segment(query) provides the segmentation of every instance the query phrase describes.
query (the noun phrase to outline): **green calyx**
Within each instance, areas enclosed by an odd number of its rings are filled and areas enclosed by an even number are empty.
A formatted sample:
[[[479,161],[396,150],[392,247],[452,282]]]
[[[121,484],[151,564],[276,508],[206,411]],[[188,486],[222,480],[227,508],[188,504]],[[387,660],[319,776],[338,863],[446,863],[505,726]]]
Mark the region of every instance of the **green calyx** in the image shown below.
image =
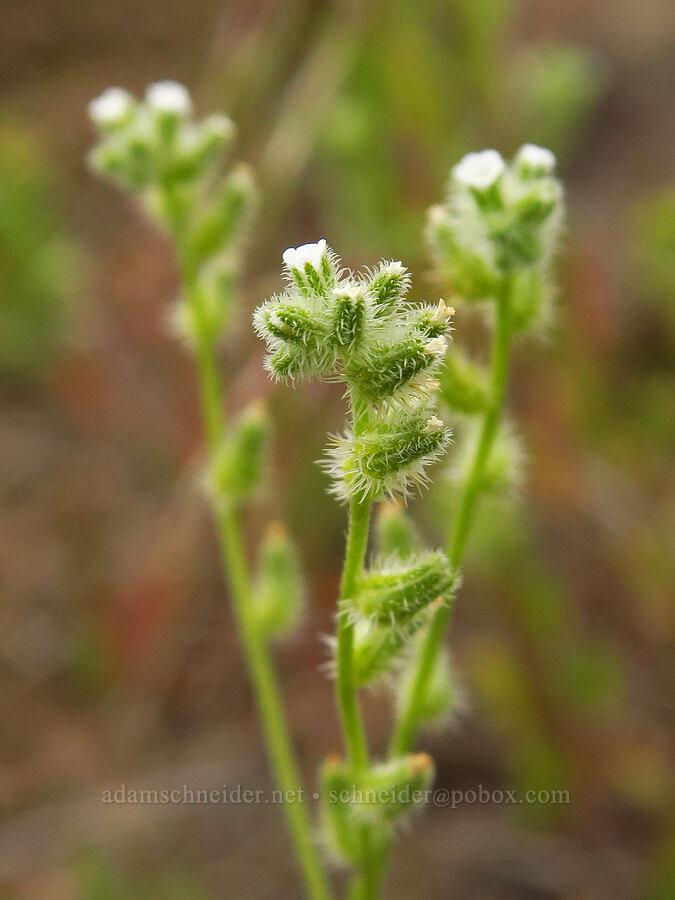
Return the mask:
[[[214,456],[210,471],[210,488],[215,502],[219,505],[236,504],[249,497],[257,490],[262,479],[263,460],[269,433],[269,422],[264,405],[258,401],[250,404],[240,415],[233,425],[229,433]]]
[[[360,861],[363,848],[361,838],[364,828],[368,829],[370,847],[376,851],[385,847],[393,835],[395,826],[408,816],[415,806],[426,804],[435,771],[433,761],[426,753],[416,753],[373,765],[357,776],[351,772],[349,766],[336,755],[329,756],[321,769],[321,815],[324,840],[335,858],[340,862],[354,864]]]
[[[379,625],[394,628],[405,626],[432,604],[445,605],[451,601],[455,577],[444,554],[438,551],[421,553],[404,562],[394,559],[366,571],[360,576],[355,596],[344,601],[344,607],[350,614],[367,619],[371,619]]]
[[[269,527],[262,542],[259,555],[258,570],[252,593],[251,603],[253,616],[258,628],[267,637],[282,637],[289,633],[297,623],[302,605],[302,585],[296,550],[283,525],[273,522]]]

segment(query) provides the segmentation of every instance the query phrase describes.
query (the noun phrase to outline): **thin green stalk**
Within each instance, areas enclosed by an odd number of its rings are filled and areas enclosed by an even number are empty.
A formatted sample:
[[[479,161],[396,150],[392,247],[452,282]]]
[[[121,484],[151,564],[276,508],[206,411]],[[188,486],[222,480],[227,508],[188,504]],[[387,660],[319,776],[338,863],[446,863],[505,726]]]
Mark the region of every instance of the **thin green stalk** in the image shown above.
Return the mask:
[[[491,452],[503,409],[508,367],[511,330],[510,319],[511,291],[511,280],[506,276],[501,294],[498,298],[491,370],[492,400],[489,409],[485,412],[475,453],[461,497],[459,507],[448,542],[448,557],[451,565],[456,571],[460,567],[479,495],[483,472]],[[418,722],[419,704],[440,649],[450,615],[450,607],[442,607],[436,613],[430,625],[416,658],[416,669],[403,706],[397,718],[391,744],[391,755],[400,755],[410,751]]]
[[[456,570],[460,567],[480,491],[480,482],[494,442],[503,409],[508,367],[511,331],[510,317],[511,283],[507,276],[497,303],[497,313],[493,345],[491,370],[492,402],[484,417],[476,450],[460,501],[459,507],[448,542],[448,556],[451,566]],[[441,646],[449,619],[450,607],[443,607],[436,612],[417,654],[415,662],[416,668],[410,687],[395,723],[389,753],[391,757],[399,756],[411,751],[419,718],[419,704]],[[374,897],[378,896],[387,872],[391,844],[391,840],[374,859],[372,870]]]
[[[266,743],[268,755],[277,783],[285,798],[283,806],[307,894],[313,900],[329,900],[331,893],[328,881],[320,863],[306,806],[298,768],[295,760],[271,655],[263,637],[250,616],[250,581],[241,529],[236,511],[229,505],[218,511],[217,518],[221,549],[236,619]],[[196,354],[201,403],[210,454],[216,451],[225,433],[225,421],[223,395],[217,365],[216,346],[204,328],[199,328]],[[185,277],[186,289],[195,313],[199,318],[199,293],[191,278]]]
[[[366,735],[359,709],[353,663],[354,627],[343,610],[338,614],[336,667],[337,671],[337,696],[348,761],[356,774],[368,765],[368,752]],[[358,576],[363,566],[368,537],[371,507],[371,502],[353,498],[350,503],[347,544],[341,582],[340,599],[346,599],[354,595]]]
[[[369,758],[367,739],[358,701],[358,697],[353,665],[354,627],[345,612],[340,612],[337,619],[336,686],[340,716],[345,743],[347,757],[355,777],[368,766]],[[363,568],[367,546],[372,505],[371,501],[352,498],[350,502],[348,533],[340,590],[340,600],[348,599],[355,593],[358,577]],[[373,900],[376,896],[373,874],[371,838],[368,826],[364,825],[361,830],[361,865],[349,888],[349,900]],[[351,398],[351,402],[355,433],[366,422],[366,415]]]

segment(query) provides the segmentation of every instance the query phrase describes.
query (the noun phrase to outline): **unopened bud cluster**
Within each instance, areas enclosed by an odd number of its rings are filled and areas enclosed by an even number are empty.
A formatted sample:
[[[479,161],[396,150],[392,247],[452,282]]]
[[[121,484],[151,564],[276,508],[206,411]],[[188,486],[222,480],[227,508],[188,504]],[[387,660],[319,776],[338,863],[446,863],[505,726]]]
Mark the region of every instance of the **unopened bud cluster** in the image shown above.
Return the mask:
[[[89,157],[92,165],[101,174],[141,197],[146,211],[166,228],[174,244],[180,267],[182,294],[173,311],[173,324],[201,360],[214,358],[217,343],[228,325],[242,241],[251,212],[255,191],[249,168],[242,165],[223,171],[223,158],[232,141],[235,127],[228,117],[216,113],[196,122],[192,117],[193,104],[187,89],[176,82],[164,81],[149,86],[141,102],[120,87],[110,88],[89,104],[89,114],[101,138]],[[207,492],[218,515],[229,516],[254,497],[262,482],[271,421],[263,403],[253,400],[220,436],[218,425],[211,436],[211,451],[205,479]],[[302,590],[295,550],[282,525],[270,526],[261,543],[248,612],[254,625],[265,638],[283,637],[296,625],[302,606]]]
[[[429,210],[427,235],[439,278],[459,300],[504,303],[508,324],[508,337],[514,333],[540,328],[548,323],[552,314],[553,286],[549,271],[558,240],[563,216],[563,191],[555,175],[556,158],[550,150],[526,143],[508,165],[495,149],[466,155],[452,170],[446,203]],[[439,394],[451,412],[472,418],[465,429],[451,474],[462,483],[467,479],[476,451],[478,436],[474,417],[483,415],[495,404],[494,388],[484,368],[455,347],[439,375]],[[502,423],[476,488],[489,493],[510,490],[519,484],[523,455],[514,427],[507,422]]]
[[[432,759],[426,753],[417,753],[371,765],[356,778],[348,765],[336,755],[327,757],[321,772],[323,834],[329,850],[338,861],[351,864],[359,864],[363,850],[361,839],[364,827],[368,828],[371,850],[378,851],[385,847],[397,825],[404,821],[414,806],[422,803],[433,780],[435,771]]]
[[[446,202],[429,210],[427,233],[434,260],[441,276],[459,298],[469,301],[488,300],[499,296],[506,276],[515,280],[512,305],[512,326],[517,329],[531,329],[546,320],[550,312],[551,290],[548,269],[557,244],[562,218],[562,188],[554,173],[556,161],[552,151],[526,143],[508,165],[496,150],[467,154],[452,170]]]
[[[90,162],[97,171],[122,186],[140,194],[149,213],[169,230],[176,242],[186,291],[174,310],[173,325],[191,345],[197,343],[199,333],[214,340],[221,336],[229,320],[233,283],[237,268],[237,252],[254,198],[254,184],[248,167],[239,164],[226,173],[221,172],[223,156],[233,140],[234,126],[227,116],[215,113],[198,122],[192,119],[192,100],[186,88],[176,82],[164,81],[149,86],[141,102],[119,87],[110,88],[89,104],[89,114],[100,135],[100,141],[90,155]]]
[[[449,441],[449,431],[435,413],[434,394],[439,384],[436,379],[447,349],[452,311],[442,300],[436,305],[411,305],[406,298],[411,278],[401,262],[382,262],[378,267],[359,276],[343,269],[335,253],[322,241],[287,250],[283,255],[287,291],[264,302],[254,313],[254,326],[267,345],[266,367],[275,378],[287,379],[315,377],[347,383],[354,419],[345,433],[333,439],[325,467],[333,479],[333,492],[342,499],[376,500],[385,496],[406,495],[413,486],[426,483],[426,467],[443,453]]]

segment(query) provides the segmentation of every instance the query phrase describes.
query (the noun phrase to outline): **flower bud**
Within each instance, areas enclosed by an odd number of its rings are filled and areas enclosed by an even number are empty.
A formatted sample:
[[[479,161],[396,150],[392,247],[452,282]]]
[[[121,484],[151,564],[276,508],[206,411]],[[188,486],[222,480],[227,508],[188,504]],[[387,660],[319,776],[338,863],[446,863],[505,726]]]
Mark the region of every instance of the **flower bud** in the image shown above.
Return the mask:
[[[436,337],[427,341],[420,335],[414,335],[392,344],[379,343],[370,348],[367,359],[363,364],[350,367],[349,374],[360,395],[369,402],[379,402],[390,398],[402,389],[409,387],[414,391],[418,388],[416,377],[422,373],[433,374],[438,367],[439,360],[445,352],[447,345],[444,337]]]
[[[426,680],[422,694],[418,699],[415,707],[417,720],[422,724],[441,724],[460,703],[454,676],[447,651],[443,648],[436,656],[429,676]],[[402,677],[397,692],[397,700],[400,707],[404,708],[407,702],[407,698],[412,686],[414,675],[416,671],[415,667],[408,665]]]
[[[376,544],[379,554],[382,558],[395,557],[405,560],[411,556],[418,545],[418,541],[413,524],[400,502],[393,502],[380,504],[376,522]]]
[[[89,158],[92,167],[99,173],[135,190],[146,188],[156,180],[157,168],[149,138],[143,131],[132,124],[132,127],[110,135],[91,151]]]
[[[342,500],[353,496],[375,500],[398,495],[406,496],[412,487],[420,487],[427,482],[426,467],[435,461],[444,451],[450,439],[449,428],[435,426],[429,430],[429,416],[403,411],[395,415],[391,414],[375,427],[356,435],[349,431],[343,437],[334,439],[323,468],[332,475],[334,481],[332,492]]]
[[[532,144],[525,144],[518,151],[514,160],[514,169],[521,178],[527,179],[553,175],[556,165],[556,156],[551,150]]]
[[[353,664],[355,681],[360,686],[369,685],[387,678],[400,663],[415,636],[429,620],[431,613],[438,607],[439,603],[431,603],[396,628],[392,628],[390,623],[382,625],[372,618],[356,617],[354,632]]]
[[[441,299],[436,306],[426,305],[414,311],[411,318],[415,328],[430,339],[444,339],[451,331],[451,320],[455,313],[454,308],[446,305],[445,301]]]
[[[321,322],[313,315],[305,307],[281,301],[270,301],[256,311],[255,324],[257,332],[288,343],[303,345],[307,348],[314,346],[318,337],[322,337],[323,328]]]
[[[215,197],[202,215],[189,239],[187,252],[190,259],[198,264],[224,250],[240,239],[244,226],[252,208],[255,192],[254,182],[248,166],[240,165],[235,168],[223,182]]]
[[[433,259],[444,283],[451,287],[454,295],[468,301],[479,301],[494,297],[499,286],[499,273],[495,270],[492,249],[484,233],[485,229],[475,209],[466,209],[462,206],[452,212],[442,205],[430,208],[428,219],[427,234]],[[470,243],[466,240],[466,233],[477,232],[477,239]]]
[[[258,573],[252,594],[252,614],[258,627],[266,637],[279,637],[285,635],[296,625],[300,612],[302,600],[302,588],[296,551],[282,523],[272,523],[265,534],[260,551],[258,566]]]
[[[180,296],[170,311],[169,324],[172,333],[184,341],[187,347],[193,350],[198,346],[200,338],[207,337],[211,343],[221,337],[229,322],[232,311],[236,271],[230,258],[217,257],[200,268],[197,278],[197,287],[190,300]]]
[[[99,96],[90,102],[88,106],[88,114],[93,123],[102,131],[113,132],[129,122],[135,108],[135,101],[129,93],[120,87],[110,87]]]
[[[217,503],[237,503],[251,496],[259,486],[262,475],[263,458],[269,432],[269,422],[264,404],[259,401],[254,401],[239,415],[230,432],[215,455],[211,467],[211,489]]]
[[[499,153],[495,150],[485,150],[478,153],[474,152],[467,154],[453,167],[452,174],[455,181],[463,186],[479,192],[485,192],[496,184],[505,170],[505,162]]]
[[[439,392],[444,402],[453,410],[468,414],[475,414],[485,411],[491,403],[491,391],[487,376],[483,369],[474,363],[458,348],[454,347],[452,352],[446,357],[445,363],[438,376],[440,384]]]
[[[385,847],[391,838],[393,826],[407,814],[414,805],[426,802],[428,790],[434,778],[434,764],[426,753],[416,753],[371,766],[356,777],[337,755],[332,755],[325,761],[321,774],[322,820],[325,838],[330,849],[339,861],[351,863],[358,862],[362,849],[361,839],[364,827],[368,828],[370,849],[376,853]]]
[[[301,294],[308,297],[312,295],[326,297],[329,290],[334,287],[336,278],[335,266],[324,238],[315,243],[310,243],[285,250],[282,257],[290,281],[300,290]]]
[[[521,486],[524,455],[520,441],[510,422],[502,422],[496,436],[490,453],[484,466],[478,486],[483,493],[498,494],[516,491]],[[456,458],[451,473],[453,479],[464,483],[469,475],[479,436],[479,430],[472,422],[460,446],[460,452]]]
[[[406,624],[435,601],[445,605],[452,597],[455,578],[444,554],[439,551],[417,554],[404,562],[394,559],[366,572],[360,576],[355,596],[344,600],[344,610],[365,618],[372,618],[377,624],[396,628]]]
[[[389,316],[402,301],[410,287],[410,277],[406,269],[399,260],[392,262],[382,262],[378,268],[370,275],[366,283],[368,292],[374,303],[377,317]]]
[[[427,753],[415,753],[371,766],[359,780],[358,791],[356,795],[356,815],[367,820],[394,822],[407,814],[413,806],[425,803],[427,798],[427,792],[434,780],[435,770],[432,758]]]
[[[326,758],[320,774],[321,815],[323,837],[328,848],[337,861],[344,863],[354,863],[359,860],[361,852],[361,831],[355,819],[353,805],[351,799],[355,791],[355,784],[346,765],[336,753]]]
[[[535,328],[545,329],[550,323],[553,315],[554,297],[554,291],[550,280],[546,273],[541,271],[538,266],[520,267],[513,273],[512,280],[511,309],[511,325],[515,331],[531,330]]]
[[[333,337],[338,349],[353,352],[359,347],[363,339],[365,327],[366,313],[365,299],[358,288],[351,287],[335,290],[335,296],[332,329]]]

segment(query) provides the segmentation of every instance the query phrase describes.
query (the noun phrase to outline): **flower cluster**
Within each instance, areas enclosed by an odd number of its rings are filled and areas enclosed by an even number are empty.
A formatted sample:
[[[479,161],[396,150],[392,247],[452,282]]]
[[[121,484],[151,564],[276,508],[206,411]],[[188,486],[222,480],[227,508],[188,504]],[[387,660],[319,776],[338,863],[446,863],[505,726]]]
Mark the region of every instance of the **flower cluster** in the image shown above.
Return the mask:
[[[191,122],[192,100],[186,88],[177,82],[166,81],[149,85],[143,102],[139,102],[121,87],[111,87],[91,102],[88,109],[91,120],[101,133],[103,140],[92,152],[91,161],[98,170],[129,188],[137,190],[168,181],[187,182],[195,178],[207,164],[214,162],[233,137],[235,127],[227,116],[215,113],[198,123]]]
[[[433,761],[427,753],[414,753],[373,765],[355,779],[353,771],[338,755],[331,755],[326,759],[321,772],[321,785],[323,832],[329,850],[338,861],[345,863],[357,863],[363,851],[359,840],[364,827],[368,827],[374,852],[381,852],[391,839],[394,829],[415,806],[424,803],[435,773]]]
[[[469,301],[484,300],[504,304],[506,313],[506,344],[514,333],[540,328],[550,321],[553,303],[553,285],[548,271],[558,242],[563,212],[562,187],[554,175],[556,159],[550,150],[526,143],[508,165],[495,149],[467,154],[452,170],[446,204],[430,208],[427,234],[439,278],[450,287],[458,299]],[[485,414],[496,404],[495,388],[484,368],[455,347],[439,375],[439,393],[446,405],[458,416],[470,417],[451,474],[460,484],[467,480],[478,443],[477,417]],[[476,487],[484,493],[511,490],[519,481],[524,455],[512,424],[502,422]]]
[[[143,101],[138,101],[120,87],[110,88],[89,104],[89,114],[100,135],[100,141],[90,154],[90,162],[97,171],[122,186],[140,194],[149,213],[169,230],[176,243],[185,289],[193,296],[181,298],[174,311],[173,322],[176,330],[192,345],[197,344],[197,331],[214,340],[222,334],[228,323],[239,248],[254,197],[253,179],[247,166],[237,165],[225,174],[220,169],[224,153],[232,142],[235,127],[227,116],[215,113],[198,122],[192,119],[192,101],[186,88],[175,82],[165,81],[149,85]]]
[[[552,293],[548,271],[557,243],[562,217],[562,187],[554,175],[556,161],[552,151],[527,143],[518,152],[509,166],[495,149],[467,154],[452,170],[446,204],[430,208],[427,231],[433,257],[443,280],[452,287],[458,298],[473,301],[495,298],[501,292],[505,276],[515,281],[512,305],[512,328],[519,330],[532,328],[547,320],[551,307]]]
[[[333,439],[325,466],[333,478],[333,492],[341,499],[377,500],[385,496],[406,495],[413,486],[426,483],[426,467],[443,453],[449,441],[449,431],[435,413],[434,397],[451,327],[452,310],[442,300],[436,305],[413,305],[406,300],[411,278],[401,262],[385,262],[359,276],[343,269],[336,254],[322,241],[286,250],[283,257],[287,291],[264,302],[254,313],[254,328],[267,344],[266,368],[277,379],[318,377],[347,384],[354,419],[345,433]]]

